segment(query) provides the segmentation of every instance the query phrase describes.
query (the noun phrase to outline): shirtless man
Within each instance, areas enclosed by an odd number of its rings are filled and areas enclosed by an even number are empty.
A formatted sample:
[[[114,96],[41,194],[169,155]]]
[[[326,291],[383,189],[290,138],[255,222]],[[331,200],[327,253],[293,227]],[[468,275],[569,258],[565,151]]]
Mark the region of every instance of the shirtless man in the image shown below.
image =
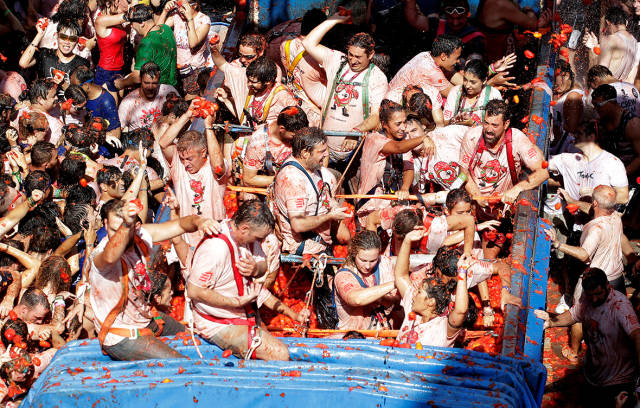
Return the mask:
[[[330,29],[340,23],[346,23],[349,17],[335,14],[315,28],[306,36],[302,43],[306,51],[325,69],[328,83],[322,98],[322,114],[321,127],[325,130],[348,131],[370,131],[377,127],[379,106],[387,90],[387,79],[384,73],[371,62],[374,55],[375,42],[369,34],[359,33],[351,37],[347,44],[347,54],[322,46],[320,42]],[[329,143],[331,161],[345,161],[357,145],[358,140],[354,138],[330,137]]]
[[[332,243],[331,233],[335,223],[347,218],[346,208],[338,206],[333,197],[337,188],[335,176],[321,164],[329,155],[327,138],[319,128],[302,128],[294,137],[292,144],[292,157],[285,162],[276,176],[274,189],[276,217],[283,237],[282,251],[300,255],[305,254],[316,254],[326,251]],[[338,236],[342,236],[339,229]]]
[[[600,40],[599,45],[597,35],[591,32],[586,32],[582,43],[591,50],[599,46],[602,52],[598,55],[594,52],[589,53],[591,65],[602,65],[608,68],[618,80],[628,82],[634,82],[637,67],[634,65],[638,44],[635,38],[626,29],[627,17],[626,13],[619,6],[615,6],[607,9],[604,19],[603,35]]]
[[[602,65],[595,65],[588,70],[587,77],[587,84],[591,91],[595,90],[598,86],[607,84],[612,86],[616,89],[617,95],[617,102],[622,108],[638,115],[640,114],[640,93],[636,87],[632,83],[621,81],[613,76],[612,72],[606,67]]]
[[[502,204],[514,204],[521,192],[536,188],[549,177],[548,171],[542,167],[544,156],[538,147],[532,143],[524,133],[510,126],[507,103],[500,100],[492,100],[487,103],[483,126],[470,129],[463,139],[460,155],[462,169],[467,177],[466,188],[472,197],[482,195],[501,194]],[[499,205],[490,206],[486,198],[475,199],[478,204],[476,215],[480,222],[499,218]],[[496,234],[496,245],[487,249],[487,234],[483,234],[484,257],[493,259],[497,256],[505,239],[503,234]],[[520,177],[524,165],[532,172],[523,181]]]
[[[208,115],[205,119],[205,135],[193,130],[189,130],[183,133],[183,129],[186,129],[194,114],[192,106],[189,110],[177,119],[165,132],[159,140],[162,152],[170,167],[170,175],[179,205],[180,216],[196,214],[219,220],[226,218],[226,213],[223,200],[224,193],[228,176],[228,165],[224,160],[222,150],[217,140],[212,127],[214,118]],[[193,233],[185,236],[185,240],[191,246],[196,246],[202,237],[201,233]]]
[[[161,115],[161,110],[167,96],[171,92],[178,94],[177,90],[173,86],[165,84],[160,84],[160,68],[153,61],[143,64],[140,70],[140,87],[130,93],[122,100],[118,109],[118,114],[121,126],[130,131],[143,127],[150,128],[158,117]]]
[[[267,269],[267,260],[259,245],[273,230],[275,223],[273,216],[265,204],[257,200],[251,200],[242,204],[232,219],[221,223],[221,232],[202,241],[193,253],[187,287],[187,293],[193,302],[195,329],[201,337],[223,349],[231,349],[236,356],[247,359],[254,358],[264,360],[289,360],[288,347],[261,326],[257,308],[263,305],[273,309],[280,309],[283,305],[263,287],[262,279]],[[297,318],[303,320],[308,314]]]
[[[174,335],[186,328],[168,315],[160,314],[154,317],[149,303],[140,294],[141,288],[152,285],[146,270],[150,267],[149,252],[154,243],[169,239],[181,234],[199,231],[204,234],[218,233],[219,225],[211,220],[196,216],[183,217],[179,219],[159,224],[139,224],[137,217],[140,209],[135,203],[112,200],[102,207],[101,214],[107,233],[107,239],[103,239],[91,253],[89,278],[92,289],[90,293],[91,305],[95,315],[94,322],[103,351],[115,360],[138,360],[158,358],[179,358],[183,356],[155,337],[155,335]],[[160,326],[156,321],[158,317],[165,323]]]
[[[281,42],[279,49],[280,60],[282,65],[285,69],[287,86],[294,95],[301,100],[301,107],[307,114],[311,126],[320,126],[321,116],[322,95],[327,85],[327,79],[325,71],[314,58],[307,54],[302,43],[306,36],[317,25],[326,20],[326,16],[316,8],[307,12],[302,18],[300,36]]]

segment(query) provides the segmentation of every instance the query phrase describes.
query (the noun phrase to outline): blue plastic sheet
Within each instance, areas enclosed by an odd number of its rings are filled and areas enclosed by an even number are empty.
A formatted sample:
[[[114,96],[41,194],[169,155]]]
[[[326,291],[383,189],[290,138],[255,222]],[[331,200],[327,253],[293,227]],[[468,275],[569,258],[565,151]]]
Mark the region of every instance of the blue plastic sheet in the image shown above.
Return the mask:
[[[204,342],[200,347],[205,359],[198,357],[194,346],[184,346],[181,340],[168,340],[169,344],[191,359],[152,360],[133,362],[116,362],[102,354],[97,341],[72,342],[58,352],[51,364],[36,382],[24,402],[22,407],[137,407],[141,406],[181,408],[202,406],[255,407],[352,407],[356,404],[368,407],[432,406],[443,407],[538,407],[540,402],[535,397],[544,385],[546,372],[540,364],[530,360],[496,356],[459,349],[428,347],[421,350],[384,347],[371,340],[290,339],[283,339],[289,345],[292,362],[241,361],[233,357],[221,358],[222,350]]]

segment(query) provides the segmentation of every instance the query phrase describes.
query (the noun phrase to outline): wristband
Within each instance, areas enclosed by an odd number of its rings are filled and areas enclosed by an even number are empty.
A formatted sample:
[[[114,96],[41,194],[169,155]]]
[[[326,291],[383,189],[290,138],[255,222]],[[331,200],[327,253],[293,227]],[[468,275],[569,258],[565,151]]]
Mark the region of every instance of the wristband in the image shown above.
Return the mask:
[[[129,22],[129,17],[127,13],[123,13],[122,19],[123,17],[123,22]]]
[[[501,289],[505,290],[510,291],[510,287],[506,285],[503,285]]]
[[[30,208],[34,208],[37,204],[33,198],[29,197],[27,199],[28,204]]]
[[[4,18],[5,17],[8,16],[11,12],[8,7],[3,13]]]
[[[495,75],[497,72],[494,67],[494,64],[490,64],[489,69],[489,71],[491,75]]]

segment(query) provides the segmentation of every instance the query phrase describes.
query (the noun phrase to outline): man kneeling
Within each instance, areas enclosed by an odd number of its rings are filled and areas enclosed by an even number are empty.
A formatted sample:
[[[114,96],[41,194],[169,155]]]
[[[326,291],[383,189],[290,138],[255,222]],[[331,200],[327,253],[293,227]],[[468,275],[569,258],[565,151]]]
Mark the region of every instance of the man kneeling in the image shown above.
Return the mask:
[[[259,318],[256,304],[278,309],[278,300],[258,282],[268,269],[264,254],[260,248],[260,242],[272,232],[275,222],[273,215],[265,204],[257,200],[251,200],[242,204],[232,219],[221,223],[221,233],[203,238],[194,251],[188,280],[187,291],[194,308],[194,322],[197,333],[209,342],[215,344],[224,350],[229,349],[238,357],[272,360],[289,360],[288,347],[265,330],[259,327]]]

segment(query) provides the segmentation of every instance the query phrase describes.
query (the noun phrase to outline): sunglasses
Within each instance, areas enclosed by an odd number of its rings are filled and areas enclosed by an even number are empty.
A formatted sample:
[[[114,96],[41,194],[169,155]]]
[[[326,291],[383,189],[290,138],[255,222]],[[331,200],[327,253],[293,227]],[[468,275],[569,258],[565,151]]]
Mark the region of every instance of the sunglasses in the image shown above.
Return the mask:
[[[593,102],[593,104],[596,108],[600,108],[606,104],[610,102],[616,101],[617,99],[618,98],[613,98],[611,99],[610,99],[603,101],[599,103]]]
[[[78,36],[76,35],[72,35],[70,36],[63,33],[58,33],[58,38],[61,40],[72,42],[77,42],[78,40]]]
[[[445,7],[444,10],[447,14],[451,15],[455,14],[462,15],[467,13],[467,9],[464,7]]]
[[[256,58],[256,54],[252,55],[250,55],[238,54],[238,57],[241,58],[247,59],[250,60]]]

